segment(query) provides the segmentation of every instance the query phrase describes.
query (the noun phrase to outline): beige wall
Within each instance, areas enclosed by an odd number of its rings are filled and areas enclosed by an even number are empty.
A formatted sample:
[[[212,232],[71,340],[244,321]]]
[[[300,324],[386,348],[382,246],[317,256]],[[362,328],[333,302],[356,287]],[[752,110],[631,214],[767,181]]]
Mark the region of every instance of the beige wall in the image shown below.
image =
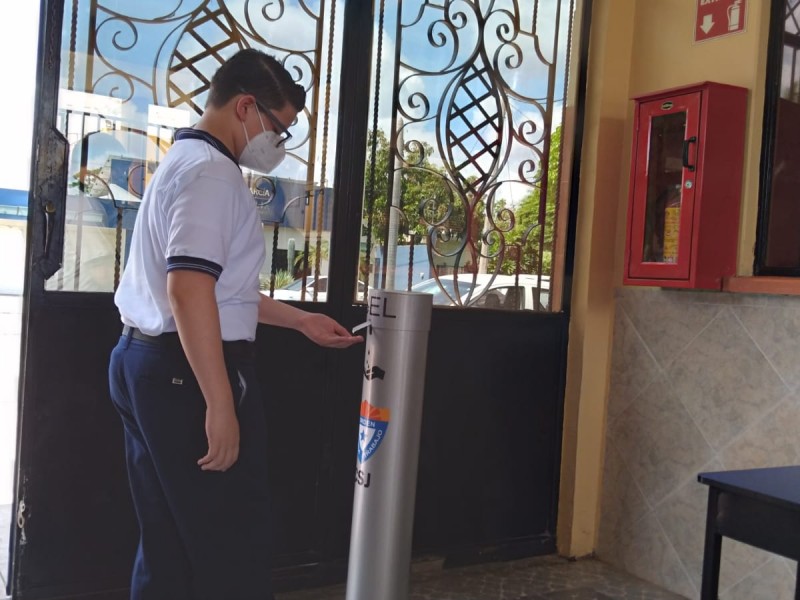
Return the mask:
[[[738,275],[751,275],[755,234],[769,8],[769,0],[748,0],[747,28],[741,33],[700,43],[693,42],[697,0],[594,0],[577,238],[576,261],[565,409],[562,479],[558,533],[560,553],[577,557],[593,552],[597,548],[607,412],[615,308],[614,291],[622,285],[633,103],[629,98],[638,94],[710,80],[742,86],[750,89],[738,265]]]

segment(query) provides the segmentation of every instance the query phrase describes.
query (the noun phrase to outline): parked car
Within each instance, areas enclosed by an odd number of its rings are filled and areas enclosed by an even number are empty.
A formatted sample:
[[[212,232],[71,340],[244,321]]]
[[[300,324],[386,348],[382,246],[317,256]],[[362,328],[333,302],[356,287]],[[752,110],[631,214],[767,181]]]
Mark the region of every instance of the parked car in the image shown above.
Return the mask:
[[[327,295],[328,276],[318,276],[316,283],[313,276],[306,277],[306,292],[303,301],[314,301],[314,290],[317,289],[317,301],[322,302],[326,301]],[[301,299],[303,280],[300,278],[281,288],[274,290],[273,298],[277,300],[289,300],[300,301]],[[363,294],[365,287],[364,282],[358,281],[358,293]]]
[[[458,305],[507,310],[548,310],[550,295],[550,277],[527,274],[520,274],[518,278],[512,275],[479,274],[475,276],[469,273],[458,274],[457,280],[453,275],[444,275],[426,280],[413,286],[411,291],[434,294],[433,305]]]

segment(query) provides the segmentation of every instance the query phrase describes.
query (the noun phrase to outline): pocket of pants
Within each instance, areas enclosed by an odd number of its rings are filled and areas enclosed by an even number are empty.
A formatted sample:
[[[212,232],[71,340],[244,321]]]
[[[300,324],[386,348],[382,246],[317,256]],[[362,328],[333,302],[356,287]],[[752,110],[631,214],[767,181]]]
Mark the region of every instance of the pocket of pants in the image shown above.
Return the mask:
[[[134,348],[132,343],[131,350],[137,353],[138,371],[139,378],[161,385],[170,387],[177,391],[183,390],[195,392],[199,391],[199,385],[189,363],[182,352],[156,346],[149,348]]]
[[[235,406],[238,410],[242,406],[247,396],[248,388],[246,379],[240,370],[236,368],[232,369],[233,374],[232,383],[232,388]]]
[[[241,369],[234,365],[226,364],[226,371],[228,376],[228,380],[231,388],[234,407],[237,413],[244,403],[248,398],[248,385],[247,380]]]

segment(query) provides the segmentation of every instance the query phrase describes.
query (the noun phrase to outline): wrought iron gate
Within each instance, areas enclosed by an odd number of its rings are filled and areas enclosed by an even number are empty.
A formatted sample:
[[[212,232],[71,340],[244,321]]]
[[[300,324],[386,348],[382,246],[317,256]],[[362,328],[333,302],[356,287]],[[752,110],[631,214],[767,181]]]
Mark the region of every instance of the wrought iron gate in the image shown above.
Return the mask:
[[[294,293],[279,283],[296,277],[304,309],[326,312],[350,327],[365,320],[364,293],[372,285],[409,289],[427,282],[441,307],[433,313],[415,527],[415,552],[445,555],[450,563],[553,552],[568,314],[550,295],[560,276],[554,231],[566,205],[558,166],[570,156],[565,115],[574,103],[576,85],[568,70],[577,0],[452,0],[416,2],[198,0],[122,2],[107,0],[48,0],[43,4],[34,172],[30,206],[19,451],[17,471],[12,586],[18,599],[89,596],[124,597],[137,534],[124,469],[121,427],[107,396],[106,361],[120,330],[111,294],[125,265],[128,242],[143,189],[171,142],[173,131],[198,119],[215,66],[240,47],[257,46],[275,53],[309,92],[310,104],[298,117],[287,162],[274,174],[246,173],[261,215],[268,258],[261,277],[265,293]],[[342,579],[346,563],[363,360],[358,348],[334,354],[317,348],[292,331],[262,327],[258,339],[275,495],[275,573],[285,587]],[[441,64],[424,66],[424,56]]]

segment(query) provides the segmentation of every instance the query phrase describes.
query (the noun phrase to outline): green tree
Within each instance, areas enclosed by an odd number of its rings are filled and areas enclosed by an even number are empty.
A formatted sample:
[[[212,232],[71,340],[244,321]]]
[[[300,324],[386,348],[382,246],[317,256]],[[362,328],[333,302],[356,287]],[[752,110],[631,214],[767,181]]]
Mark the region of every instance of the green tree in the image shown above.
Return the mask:
[[[305,256],[305,252],[301,251],[296,254],[293,267],[296,272],[309,275],[313,274],[316,266],[317,258],[317,245],[315,240],[312,240],[309,246],[307,269],[303,269],[306,265]],[[320,261],[329,259],[329,246],[327,241],[322,241],[320,245],[320,253],[319,257]]]
[[[428,143],[413,143],[403,148],[403,160],[394,155],[393,168],[401,171],[401,207],[403,215],[399,224],[399,244],[408,243],[410,235],[426,236],[430,222],[441,222],[442,236],[434,239],[435,253],[442,255],[453,255],[463,246],[465,238],[484,255],[493,256],[498,252],[500,235],[489,235],[489,248],[483,246],[485,206],[482,201],[460,197],[444,169],[433,162],[434,150]],[[383,244],[386,240],[389,221],[389,182],[395,183],[391,160],[393,151],[385,132],[370,132],[365,175],[365,192],[364,222],[371,214],[371,245]],[[527,228],[538,222],[541,191],[534,188],[515,209],[503,198],[494,199],[492,207],[493,216],[500,227],[508,217],[502,212],[506,209],[515,212],[515,227],[503,235],[507,248],[505,258],[500,270],[507,273],[515,272],[514,244],[520,243]],[[552,134],[547,182],[548,190],[546,210],[544,268],[548,272],[552,246],[561,134],[559,128]],[[539,237],[537,229],[530,234],[522,252],[521,272],[537,272]],[[448,261],[461,268],[476,268],[481,258],[466,248],[461,256]],[[495,258],[488,260],[488,270],[494,271],[497,263]],[[374,167],[372,161],[374,143]],[[467,211],[474,213],[468,218]],[[466,183],[473,181],[471,176]]]
[[[562,130],[560,125],[551,135],[546,182],[546,203],[545,208],[543,252],[543,264],[539,265],[540,230],[541,224],[536,227],[529,233],[527,243],[521,247],[520,273],[550,273],[552,266],[552,259],[559,180],[561,141]],[[521,244],[525,232],[533,225],[539,222],[540,207],[542,202],[542,191],[538,186],[525,196],[515,210],[515,226],[507,238],[507,242]],[[514,260],[506,260],[502,266],[502,272],[514,273],[516,265]]]
[[[444,215],[451,200],[456,200],[451,221],[460,213],[463,222],[463,210],[449,188],[444,170],[433,163],[434,148],[426,143],[413,143],[403,148],[403,159],[392,153],[389,139],[382,130],[370,132],[365,173],[365,222],[371,214],[372,244],[384,242],[388,228],[390,199],[389,194],[390,181],[394,185],[394,170],[401,169],[401,187],[400,202],[403,215],[400,220],[399,231],[401,238],[407,240],[409,235],[423,235],[427,228],[420,218],[420,212],[424,207],[426,220],[432,222],[440,220]],[[372,160],[373,143],[375,144],[373,168]]]

